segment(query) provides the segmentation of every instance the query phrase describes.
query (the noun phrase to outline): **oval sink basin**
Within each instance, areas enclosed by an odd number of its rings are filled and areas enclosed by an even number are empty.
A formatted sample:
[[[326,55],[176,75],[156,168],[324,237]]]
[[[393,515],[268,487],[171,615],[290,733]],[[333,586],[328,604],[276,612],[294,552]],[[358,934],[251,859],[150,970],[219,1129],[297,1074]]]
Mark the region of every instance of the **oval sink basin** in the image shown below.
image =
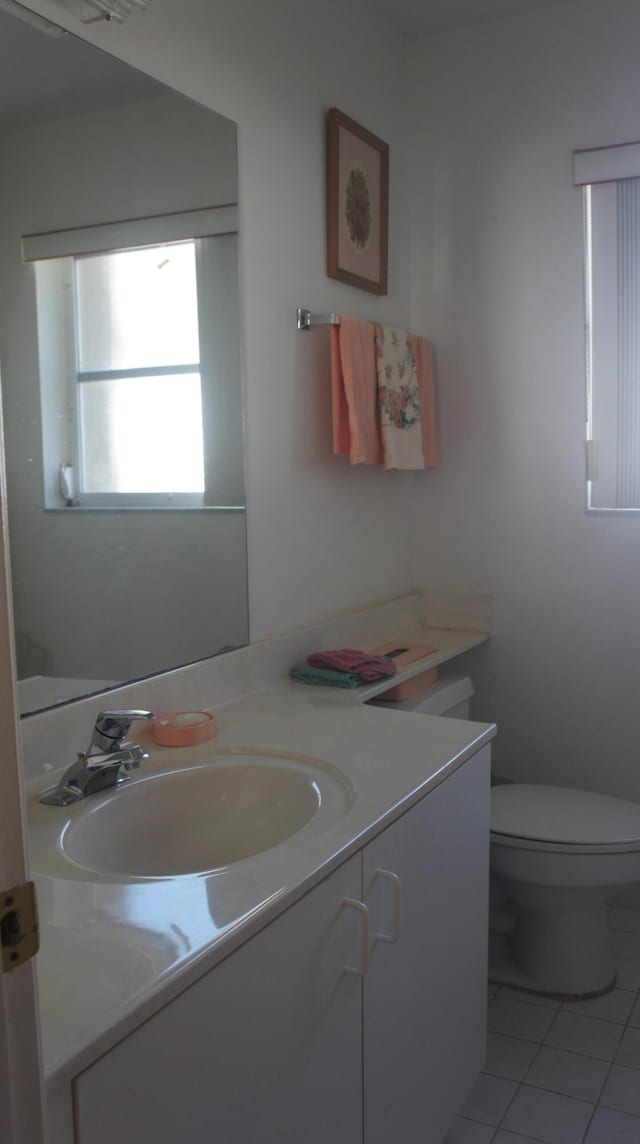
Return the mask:
[[[218,756],[200,765],[139,778],[107,796],[86,800],[69,819],[61,838],[62,851],[75,863],[92,871],[136,877],[163,877],[212,872],[270,850],[312,824],[317,831],[343,815],[352,799],[349,784],[328,767],[277,755]]]

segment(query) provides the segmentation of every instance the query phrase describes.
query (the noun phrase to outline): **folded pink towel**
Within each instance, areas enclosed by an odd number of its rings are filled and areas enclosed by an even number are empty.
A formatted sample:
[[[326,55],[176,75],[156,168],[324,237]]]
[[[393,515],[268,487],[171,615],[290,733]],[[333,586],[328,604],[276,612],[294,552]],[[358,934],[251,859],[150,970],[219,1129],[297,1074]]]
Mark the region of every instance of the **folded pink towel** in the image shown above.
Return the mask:
[[[369,653],[359,650],[346,648],[311,654],[307,659],[308,666],[324,668],[355,674],[364,681],[371,682],[395,675],[396,671],[395,664],[385,656]]]

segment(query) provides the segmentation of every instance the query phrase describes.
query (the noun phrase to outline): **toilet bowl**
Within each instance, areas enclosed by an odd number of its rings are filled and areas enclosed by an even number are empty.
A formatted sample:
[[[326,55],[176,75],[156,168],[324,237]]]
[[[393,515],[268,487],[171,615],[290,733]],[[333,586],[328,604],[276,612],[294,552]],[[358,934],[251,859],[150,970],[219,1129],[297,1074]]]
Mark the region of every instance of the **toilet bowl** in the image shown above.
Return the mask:
[[[526,987],[545,993],[579,996],[601,993],[614,986],[616,974],[610,944],[605,903],[627,885],[640,881],[640,805],[616,798],[575,789],[521,784],[508,784],[492,788],[491,835],[491,871],[501,890],[514,907],[513,927],[507,941],[510,956]],[[514,982],[510,973],[503,977],[498,973],[495,978]]]
[[[606,902],[631,883],[640,883],[640,805],[620,799],[570,788],[508,783],[491,788],[491,883],[501,903],[495,917],[500,948],[495,957],[490,953],[490,979],[542,993],[579,997],[601,994],[614,986],[616,975],[610,943]],[[469,719],[469,700],[474,692],[469,678],[449,675],[410,700],[396,704],[377,699],[370,702],[398,710]]]

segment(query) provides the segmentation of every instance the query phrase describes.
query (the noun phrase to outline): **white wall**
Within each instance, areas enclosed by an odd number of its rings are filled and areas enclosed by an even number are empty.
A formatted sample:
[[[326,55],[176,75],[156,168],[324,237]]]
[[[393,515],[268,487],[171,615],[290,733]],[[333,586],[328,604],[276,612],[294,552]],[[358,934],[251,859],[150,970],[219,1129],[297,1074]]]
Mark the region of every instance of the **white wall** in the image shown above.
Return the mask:
[[[413,43],[410,52],[411,155],[412,321],[435,339],[441,385],[444,465],[434,478],[416,488],[413,579],[416,584],[490,592],[494,598],[495,635],[490,647],[470,660],[478,693],[474,717],[497,720],[496,769],[513,778],[587,787],[640,799],[640,518],[588,517],[585,512],[581,197],[572,185],[572,150],[638,138],[640,10],[635,0],[587,1]]]
[[[66,25],[239,123],[241,258],[245,357],[251,635],[255,639],[407,588],[409,578],[407,497],[413,478],[350,468],[344,460],[331,458],[327,331],[299,334],[294,328],[295,306],[341,310],[360,316],[407,322],[409,304],[405,126],[400,84],[403,56],[401,40],[359,0],[328,0],[321,11],[311,0],[277,0],[265,5],[253,0],[184,0],[155,0],[148,13],[130,18],[126,25],[83,28],[51,0],[31,0],[29,7]],[[390,296],[383,300],[327,279],[325,272],[324,161],[325,112],[333,104],[391,143]]]

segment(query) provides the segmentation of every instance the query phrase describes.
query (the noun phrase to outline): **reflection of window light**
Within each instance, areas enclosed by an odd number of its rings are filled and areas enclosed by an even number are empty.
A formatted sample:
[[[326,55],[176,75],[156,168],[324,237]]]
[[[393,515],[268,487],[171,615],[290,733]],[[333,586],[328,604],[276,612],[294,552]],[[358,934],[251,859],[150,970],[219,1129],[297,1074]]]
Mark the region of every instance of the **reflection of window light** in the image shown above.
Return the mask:
[[[183,493],[204,491],[204,466],[202,442],[202,409],[199,371],[189,375],[119,377],[91,381],[81,385],[79,392],[80,450],[80,490],[89,493]]]
[[[204,493],[204,468],[195,243],[183,243],[76,258],[74,280],[76,326],[80,494],[123,493]]]
[[[197,211],[23,237],[23,256],[35,269],[45,506],[51,510],[77,506],[89,509],[203,508],[214,511],[242,511],[244,500],[238,306],[236,208],[207,208]]]
[[[53,508],[76,503],[86,507],[203,507],[206,501],[204,429],[199,313],[212,311],[210,301],[204,302],[197,272],[206,239],[198,239],[98,254],[50,258],[35,263],[37,297],[46,505]],[[63,467],[67,477],[62,492],[57,475]]]

